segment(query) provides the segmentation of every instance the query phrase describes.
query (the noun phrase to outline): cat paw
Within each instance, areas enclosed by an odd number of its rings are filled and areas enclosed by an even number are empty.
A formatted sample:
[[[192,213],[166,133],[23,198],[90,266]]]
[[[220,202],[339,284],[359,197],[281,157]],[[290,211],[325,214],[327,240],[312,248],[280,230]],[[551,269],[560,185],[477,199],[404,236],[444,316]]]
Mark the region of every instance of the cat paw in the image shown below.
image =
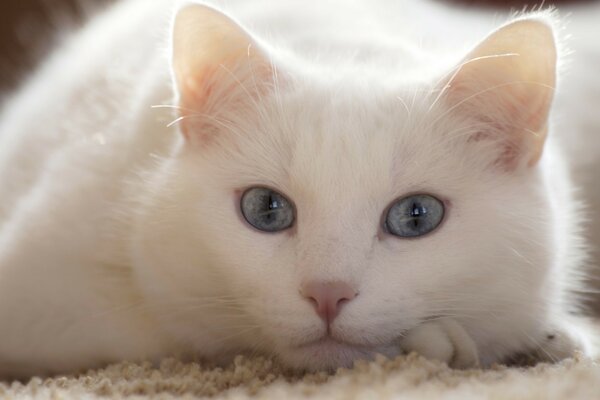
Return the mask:
[[[565,331],[559,330],[553,330],[548,332],[541,342],[539,347],[536,352],[540,360],[545,361],[555,362],[574,356],[576,352],[581,351],[582,347],[582,344],[578,338],[573,336]]]
[[[428,359],[441,361],[446,363],[453,368],[463,369],[477,367],[479,363],[478,351],[475,343],[463,328],[455,321],[451,319],[441,319],[436,321],[426,322],[409,331],[400,344],[403,351],[410,352],[415,352]]]
[[[550,329],[545,334],[536,350],[536,354],[541,361],[556,362],[579,354],[585,357],[595,358],[598,354],[598,344],[593,340],[598,338],[597,327],[583,319],[578,320],[572,319],[567,323],[561,324],[561,326]]]

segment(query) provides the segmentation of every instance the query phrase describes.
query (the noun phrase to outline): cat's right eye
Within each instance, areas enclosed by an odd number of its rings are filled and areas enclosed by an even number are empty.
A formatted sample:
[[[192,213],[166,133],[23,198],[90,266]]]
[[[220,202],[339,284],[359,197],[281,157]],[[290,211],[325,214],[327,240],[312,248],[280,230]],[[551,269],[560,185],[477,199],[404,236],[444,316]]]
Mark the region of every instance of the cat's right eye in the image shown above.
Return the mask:
[[[242,214],[247,222],[255,228],[261,231],[268,232],[278,232],[289,228],[293,225],[295,218],[295,212],[293,204],[283,195],[271,189],[260,187],[254,187],[245,191],[241,199],[240,206]]]
[[[425,235],[430,232],[434,231],[441,223],[444,217],[444,205],[442,201],[430,195],[424,194],[417,194],[405,197],[398,200],[389,208],[384,224],[386,231],[397,237],[406,238],[413,238]]]

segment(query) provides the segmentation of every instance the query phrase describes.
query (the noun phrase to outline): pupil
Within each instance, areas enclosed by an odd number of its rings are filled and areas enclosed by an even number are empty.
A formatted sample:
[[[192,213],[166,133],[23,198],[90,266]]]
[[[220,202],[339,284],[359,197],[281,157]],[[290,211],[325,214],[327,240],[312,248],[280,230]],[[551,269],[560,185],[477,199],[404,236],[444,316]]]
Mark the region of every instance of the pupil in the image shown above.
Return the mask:
[[[269,223],[273,222],[273,221],[275,218],[274,214],[272,213],[267,213],[265,216],[266,222]]]
[[[424,207],[416,203],[414,203],[410,214],[412,218],[413,217],[420,217],[426,214],[427,213],[427,209]]]
[[[270,195],[269,198],[269,204],[268,206],[269,210],[272,210],[280,208],[280,205],[277,199]]]

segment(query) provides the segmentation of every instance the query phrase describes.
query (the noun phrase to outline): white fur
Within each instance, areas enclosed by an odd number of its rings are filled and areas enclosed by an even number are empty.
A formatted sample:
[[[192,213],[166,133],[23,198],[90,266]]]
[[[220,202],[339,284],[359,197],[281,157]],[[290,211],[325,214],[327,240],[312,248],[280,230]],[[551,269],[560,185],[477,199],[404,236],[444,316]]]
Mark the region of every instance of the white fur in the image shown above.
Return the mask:
[[[123,359],[155,359],[169,354],[198,355],[223,362],[240,351],[267,352],[293,367],[315,369],[349,365],[357,358],[371,358],[377,352],[392,356],[403,350],[430,348],[417,340],[401,349],[402,336],[424,326],[449,326],[448,343],[467,349],[458,366],[488,364],[542,345],[548,333],[570,331],[563,320],[573,305],[582,261],[579,204],[575,199],[560,136],[551,130],[540,164],[523,172],[506,175],[487,167],[496,150],[467,143],[468,120],[448,111],[451,105],[435,101],[434,79],[447,72],[502,19],[459,12],[434,3],[386,1],[375,7],[369,2],[320,2],[315,9],[282,1],[233,1],[220,5],[265,42],[286,81],[275,94],[265,96],[243,110],[221,110],[231,129],[220,128],[216,142],[203,146],[183,139],[177,124],[167,127],[176,116],[172,109],[151,107],[174,104],[168,39],[174,6],[168,2],[126,0],[100,15],[58,50],[5,106],[0,125],[0,373],[15,375],[68,371]],[[393,200],[413,191],[428,191],[451,202],[444,225],[436,233],[417,240],[403,240],[380,234],[381,214]],[[292,234],[265,235],[248,228],[239,217],[236,191],[258,184],[271,186],[286,194],[297,205],[297,226]],[[360,296],[346,305],[331,329],[336,338],[359,346],[297,347],[324,334],[325,327],[297,288],[306,279],[348,281],[360,288]],[[455,343],[474,343],[479,358],[472,361],[472,346]],[[439,315],[453,322],[426,322]],[[469,340],[458,340],[459,327]]]

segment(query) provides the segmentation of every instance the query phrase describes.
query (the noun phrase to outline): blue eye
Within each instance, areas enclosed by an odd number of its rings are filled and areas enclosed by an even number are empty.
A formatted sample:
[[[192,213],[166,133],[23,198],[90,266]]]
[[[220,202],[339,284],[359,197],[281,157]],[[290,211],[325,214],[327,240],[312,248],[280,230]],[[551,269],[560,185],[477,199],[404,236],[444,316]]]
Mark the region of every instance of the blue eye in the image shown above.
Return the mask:
[[[442,221],[444,216],[444,207],[441,201],[432,196],[424,194],[408,196],[397,201],[390,207],[385,220],[385,227],[389,233],[399,237],[408,238],[422,236],[436,229]]]
[[[247,222],[254,227],[259,230],[267,232],[275,232],[285,230],[293,225],[295,217],[294,207],[288,199],[281,194],[271,189],[260,187],[255,187],[246,190],[242,196],[240,205],[242,213]]]

